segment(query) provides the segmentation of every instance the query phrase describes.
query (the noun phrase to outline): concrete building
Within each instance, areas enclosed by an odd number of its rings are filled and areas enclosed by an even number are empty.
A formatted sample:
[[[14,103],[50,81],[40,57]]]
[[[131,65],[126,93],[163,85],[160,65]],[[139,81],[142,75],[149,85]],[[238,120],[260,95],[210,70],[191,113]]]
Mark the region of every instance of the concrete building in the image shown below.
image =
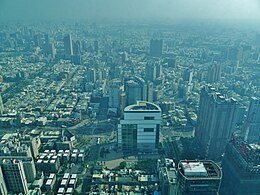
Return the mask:
[[[150,55],[156,57],[160,57],[163,53],[163,40],[161,39],[151,39],[150,42]]]
[[[201,153],[208,158],[213,159],[220,158],[223,153],[224,153],[225,147],[236,127],[236,124],[241,123],[242,119],[243,121],[244,110],[238,103],[235,99],[226,97],[213,87],[209,85],[201,89],[199,108],[198,115],[197,128],[195,134],[201,148],[206,150]]]
[[[32,156],[30,146],[23,144],[20,145],[20,142],[14,143],[16,142],[8,141],[6,140],[6,145],[1,148],[0,149],[0,160],[8,160],[16,159],[22,162],[23,169],[25,174],[26,180],[30,183],[34,181],[36,177],[36,170],[34,160]],[[4,143],[5,142],[3,139],[2,143]]]
[[[147,82],[147,101],[149,102],[153,102],[154,98],[153,99],[154,93],[154,86],[153,82]]]
[[[160,127],[161,117],[161,111],[160,107],[152,103],[143,101],[137,101],[137,104],[132,105],[128,106],[124,109],[124,118],[120,122],[118,126],[118,145],[121,150],[125,153],[134,153],[138,151],[144,152],[145,151],[154,151],[158,148],[159,142]]]
[[[71,33],[67,35],[64,37],[64,45],[65,55],[69,57],[71,57],[73,54],[73,50],[72,37]]]
[[[4,107],[2,99],[2,96],[0,94],[0,116],[2,116],[4,112]]]
[[[178,165],[177,180],[177,195],[185,195],[189,194],[196,195],[217,195],[219,191],[222,174],[220,167],[214,162],[209,160],[195,161],[188,161],[184,160],[186,161],[180,161]]]
[[[86,81],[89,82],[95,83],[97,79],[97,74],[96,69],[92,68],[90,68],[87,70]]]
[[[24,170],[22,161],[16,160],[5,159],[0,162],[3,175],[7,189],[8,193],[15,193],[19,194],[20,193],[27,194],[28,190],[27,183]]]
[[[44,51],[45,55],[50,57],[50,58],[54,59],[56,55],[56,50],[54,44],[55,43],[46,43],[44,46]]]
[[[0,194],[5,195],[9,192],[7,192],[7,187],[6,186],[3,174],[3,173],[0,165]]]
[[[41,140],[37,137],[32,137],[28,135],[21,137],[21,139],[20,143],[23,144],[27,144],[25,145],[30,146],[31,152],[34,158],[36,159],[39,153],[38,151],[40,147],[41,143]]]
[[[154,81],[156,78],[156,64],[152,62],[148,62],[145,67],[145,80],[148,81]]]
[[[215,62],[209,66],[208,69],[208,82],[210,83],[214,83],[220,80],[221,74],[221,65],[219,63]]]
[[[191,83],[193,79],[193,73],[194,75],[193,71],[188,68],[184,70],[183,77],[183,81],[185,81],[189,83]]]
[[[124,89],[126,96],[126,106],[134,104],[138,101],[146,101],[147,99],[147,86],[145,82],[142,78],[136,77],[133,77],[129,78],[125,78],[124,83]]]
[[[152,81],[152,82],[156,80],[156,79],[161,77],[163,73],[162,70],[162,65],[160,61],[156,61],[152,60],[148,62],[145,67],[145,80],[148,81]]]
[[[166,159],[168,158],[161,160],[159,159],[157,162],[157,167],[159,174],[159,178],[161,189],[161,193],[164,194],[175,195],[176,193],[176,177],[177,179],[176,170],[175,164],[173,160],[174,159]]]
[[[260,140],[260,98],[252,97],[250,103],[247,115],[247,119],[245,122],[246,137],[244,138],[250,143],[258,143]]]
[[[260,193],[260,144],[249,144],[243,140],[239,137],[234,136],[231,140],[227,145],[225,152],[224,158],[222,164],[223,177],[221,185],[221,194],[226,195],[256,195]]]
[[[109,87],[109,106],[110,108],[114,108],[118,109],[120,108],[121,98],[121,88],[120,90],[122,83],[120,79],[114,79],[110,82]]]

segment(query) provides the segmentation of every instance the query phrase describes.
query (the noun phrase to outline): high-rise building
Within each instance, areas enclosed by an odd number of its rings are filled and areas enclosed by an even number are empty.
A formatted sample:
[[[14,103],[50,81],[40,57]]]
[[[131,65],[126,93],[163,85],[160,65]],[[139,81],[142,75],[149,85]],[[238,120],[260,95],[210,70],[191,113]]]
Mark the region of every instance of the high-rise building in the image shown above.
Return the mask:
[[[122,64],[127,62],[128,60],[128,53],[127,52],[123,52],[121,55],[121,60]]]
[[[166,58],[166,62],[169,68],[175,68],[176,66],[176,58],[172,58],[174,57],[170,58]]]
[[[157,167],[159,174],[159,178],[161,189],[162,194],[169,195],[176,195],[176,178],[177,176],[176,171],[176,167],[174,162],[173,159],[171,159],[165,158],[167,159],[158,160],[157,163]]]
[[[150,63],[148,62],[145,67],[145,77],[146,81],[154,81],[156,78],[156,68],[155,63]]]
[[[82,64],[82,60],[81,55],[73,55],[72,59],[72,63],[76,64],[74,65],[78,65]]]
[[[45,55],[49,56],[54,59],[56,55],[56,51],[55,47],[53,43],[47,43],[44,45],[44,49]]]
[[[0,116],[2,116],[4,112],[4,107],[2,99],[2,96],[0,94]]]
[[[213,87],[209,85],[202,87],[200,98],[200,102],[199,107],[197,124],[196,133],[196,137],[202,149],[205,149],[204,153],[207,158],[214,159],[219,158],[224,152],[225,146],[230,138],[235,129],[237,124],[243,120],[244,110],[238,103],[234,98],[228,98],[223,95]]]
[[[222,166],[223,178],[221,184],[221,194],[226,195],[256,195],[260,193],[260,145],[256,144],[249,144],[241,139],[240,137],[234,136],[228,144],[227,144],[224,157],[222,161]]]
[[[243,48],[239,46],[237,46],[233,45],[235,46],[231,46],[228,48],[227,55],[227,59],[231,61],[236,61],[241,60],[242,55],[243,51]]]
[[[163,40],[161,39],[151,39],[150,42],[150,55],[156,57],[160,57],[163,53]]]
[[[138,101],[146,101],[147,99],[147,86],[145,82],[142,78],[136,77],[133,77],[129,78],[125,78],[124,83],[124,89],[126,96],[126,106],[134,104]]]
[[[3,174],[1,167],[0,165],[0,194],[3,195],[7,195],[8,193],[5,182]]]
[[[156,78],[160,78],[163,74],[163,70],[162,65],[160,62],[157,62],[156,65]]]
[[[257,33],[255,39],[255,43],[258,47],[260,44],[260,33]]]
[[[145,69],[145,80],[148,81],[155,81],[156,79],[161,77],[162,75],[162,66],[160,62],[155,62],[151,61],[147,63]]]
[[[109,107],[111,108],[115,108],[119,109],[120,107],[121,99],[120,101],[121,97],[121,88],[120,90],[122,83],[120,79],[114,79],[110,82],[109,87]]]
[[[20,143],[20,147],[24,145],[25,145],[29,146],[31,150],[31,154],[29,153],[28,152],[26,156],[30,157],[33,156],[36,160],[36,156],[37,157],[39,153],[39,149],[41,146],[41,141],[39,137],[35,137],[28,135],[24,135],[22,136],[18,135]],[[20,153],[22,150],[19,151],[19,152]],[[9,138],[12,139],[12,137]],[[21,156],[20,154],[19,156]],[[14,136],[15,138],[15,135]]]
[[[94,42],[94,44],[93,48],[94,52],[98,52],[99,50],[99,43],[96,39]]]
[[[73,53],[76,55],[80,55],[81,53],[81,43],[78,39],[73,45]]]
[[[208,81],[209,83],[213,83],[219,81],[221,76],[221,65],[219,63],[215,62],[209,66],[208,69]]]
[[[1,150],[0,156],[0,160],[16,159],[22,162],[23,169],[25,174],[25,179],[26,177],[27,182],[32,182],[35,180],[36,176],[36,170],[34,160],[31,155],[30,148],[31,147],[26,147],[26,145],[23,145],[16,148],[17,151],[13,151],[6,147],[2,150],[4,151]]]
[[[87,70],[86,81],[89,82],[95,83],[97,79],[97,74],[95,69],[92,68]]]
[[[49,43],[50,40],[49,35],[50,34],[46,33],[45,32],[44,37],[45,44]]]
[[[7,189],[8,193],[21,194],[19,193],[26,194],[27,194],[28,190],[27,183],[24,170],[23,167],[23,165],[21,161],[14,159],[5,159],[0,162],[0,163],[2,171]]]
[[[183,77],[183,81],[185,81],[189,83],[191,83],[193,78],[193,71],[188,68],[189,69],[185,69],[184,72]]]
[[[247,118],[245,122],[246,137],[244,138],[250,143],[256,143],[260,142],[260,98],[252,97],[250,103],[247,115]]]
[[[71,33],[67,35],[64,37],[64,45],[65,55],[69,57],[71,57],[73,54],[73,48],[72,37]]]
[[[154,88],[154,86],[152,82],[147,82],[147,101],[149,102],[153,102]]]
[[[160,107],[152,103],[143,101],[138,101],[137,104],[132,105],[128,106],[124,109],[124,118],[120,122],[118,126],[118,145],[121,150],[125,153],[135,153],[139,151],[143,152],[147,152],[156,151],[158,147],[159,143],[160,128],[161,116],[161,111]]]
[[[40,34],[36,34],[36,36],[35,34],[33,38],[34,44],[36,47],[37,47],[41,45],[41,35]]]
[[[181,160],[178,165],[177,178],[177,195],[218,195],[222,174],[220,167],[214,162],[210,160],[193,161]]]

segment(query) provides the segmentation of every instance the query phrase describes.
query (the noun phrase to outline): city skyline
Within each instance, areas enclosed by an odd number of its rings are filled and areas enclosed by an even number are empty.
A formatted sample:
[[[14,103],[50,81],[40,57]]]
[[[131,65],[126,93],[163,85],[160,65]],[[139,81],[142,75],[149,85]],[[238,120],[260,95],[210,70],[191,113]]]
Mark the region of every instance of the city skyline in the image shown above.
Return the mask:
[[[96,194],[134,194],[179,195],[197,194],[214,195],[259,195],[260,179],[259,170],[260,160],[260,21],[259,0],[222,0],[216,1],[196,0],[192,1],[184,0],[106,0],[47,0],[43,1],[29,0],[2,0],[0,4],[0,182],[0,194],[55,194],[59,195]]]
[[[209,1],[205,0],[186,1],[174,0],[154,0],[150,1],[146,0],[140,1],[135,0],[128,1],[112,0],[108,1],[102,0],[97,1],[91,0],[81,0],[73,1],[67,0],[49,1],[51,0],[41,1],[25,0],[21,3],[19,0],[8,1],[4,0],[0,2],[0,20],[3,21],[41,21],[78,20],[103,21],[114,20],[116,21],[148,19],[153,20],[170,19],[174,21],[189,20],[205,20],[210,19],[223,21],[228,20],[234,21],[238,20],[259,21],[260,15],[260,4],[258,0],[242,0],[238,1],[232,0]]]

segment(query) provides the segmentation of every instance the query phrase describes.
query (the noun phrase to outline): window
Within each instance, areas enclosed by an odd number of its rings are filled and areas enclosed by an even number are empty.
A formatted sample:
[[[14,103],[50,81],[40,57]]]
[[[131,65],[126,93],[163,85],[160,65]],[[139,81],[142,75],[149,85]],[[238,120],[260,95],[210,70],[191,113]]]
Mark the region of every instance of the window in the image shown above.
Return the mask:
[[[154,129],[152,128],[144,128],[144,132],[154,132]]]
[[[154,120],[156,118],[152,117],[146,116],[145,115],[144,120]]]

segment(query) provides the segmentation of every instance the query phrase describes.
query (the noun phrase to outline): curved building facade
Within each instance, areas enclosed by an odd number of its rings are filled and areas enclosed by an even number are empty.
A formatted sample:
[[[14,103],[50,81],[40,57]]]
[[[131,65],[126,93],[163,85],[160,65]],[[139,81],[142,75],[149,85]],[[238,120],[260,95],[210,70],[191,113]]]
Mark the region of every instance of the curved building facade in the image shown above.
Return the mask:
[[[178,165],[177,180],[177,195],[217,195],[219,191],[222,174],[220,167],[214,162],[210,160],[191,161],[183,160],[181,161],[180,161]]]
[[[137,103],[132,105],[127,106],[124,110],[124,118],[120,122],[118,126],[118,145],[121,150],[125,153],[148,152],[152,152],[157,150],[159,143],[160,128],[161,118],[161,111],[160,107],[155,104],[149,102],[143,101],[137,101]]]

